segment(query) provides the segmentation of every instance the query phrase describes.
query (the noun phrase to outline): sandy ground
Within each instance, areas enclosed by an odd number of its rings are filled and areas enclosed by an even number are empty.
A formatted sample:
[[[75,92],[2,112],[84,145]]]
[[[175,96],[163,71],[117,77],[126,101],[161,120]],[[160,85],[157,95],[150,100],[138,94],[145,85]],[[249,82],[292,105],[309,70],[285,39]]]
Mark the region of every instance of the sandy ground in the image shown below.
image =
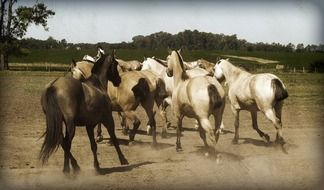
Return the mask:
[[[193,119],[184,119],[184,125],[186,129],[183,133],[182,142],[183,152],[177,153],[175,149],[175,129],[169,129],[169,137],[165,139],[157,138],[159,144],[157,149],[151,147],[152,137],[144,134],[146,118],[142,109],[137,110],[142,119],[141,132],[135,137],[136,143],[132,145],[127,145],[127,137],[121,134],[119,121],[115,113],[116,132],[121,144],[121,148],[130,164],[126,166],[120,166],[117,155],[113,147],[108,144],[107,131],[104,132],[105,138],[103,142],[98,145],[98,157],[102,170],[101,174],[97,174],[93,167],[93,158],[85,128],[77,128],[72,147],[72,152],[78,161],[81,168],[79,175],[66,176],[62,173],[63,165],[63,152],[61,148],[51,157],[48,164],[41,166],[37,158],[43,139],[38,140],[45,129],[45,121],[40,105],[40,93],[46,83],[54,77],[27,73],[22,76],[12,74],[0,77],[0,99],[1,103],[0,120],[0,145],[1,149],[0,170],[1,178],[0,185],[1,189],[197,189],[201,188],[206,189],[321,189],[321,184],[323,177],[323,149],[322,145],[323,133],[323,105],[306,105],[293,103],[288,99],[283,111],[283,117],[284,135],[287,142],[288,154],[283,153],[280,148],[273,145],[266,145],[252,129],[250,115],[246,112],[242,112],[240,119],[240,137],[239,144],[234,146],[231,142],[233,137],[233,115],[227,105],[224,113],[225,133],[221,135],[217,148],[219,159],[204,156],[203,144],[198,134],[193,128]],[[275,137],[275,131],[272,125],[263,115],[259,113],[259,127],[271,136],[272,141]],[[158,132],[161,132],[161,118],[157,115]],[[175,121],[169,108],[169,115],[174,126]]]

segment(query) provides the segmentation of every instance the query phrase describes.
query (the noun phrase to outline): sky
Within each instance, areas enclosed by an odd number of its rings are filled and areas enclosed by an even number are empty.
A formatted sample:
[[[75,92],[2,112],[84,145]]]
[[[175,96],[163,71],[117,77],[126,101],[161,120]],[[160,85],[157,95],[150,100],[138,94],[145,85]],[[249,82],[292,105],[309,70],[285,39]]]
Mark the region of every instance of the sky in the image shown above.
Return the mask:
[[[274,42],[284,44],[292,43],[295,44],[301,43],[308,44],[324,44],[323,13],[324,3],[320,0],[300,0],[296,1],[288,0],[274,0],[270,1],[260,0],[256,1],[246,0],[209,1],[205,0],[199,1],[179,0],[175,1],[169,0],[144,0],[136,1],[127,0],[111,1],[51,0],[43,0],[43,2],[57,14],[48,20],[49,31],[44,31],[42,27],[32,25],[28,30],[26,37],[31,37],[39,39],[46,39],[51,36],[58,40],[65,39],[69,42],[76,43],[89,43],[106,42],[110,43],[131,42],[133,37],[137,35],[147,35],[157,32],[162,31],[174,34],[183,31],[187,29],[220,34],[231,35],[236,34],[239,39],[245,39],[250,42],[261,42],[270,43]],[[20,1],[19,4],[25,4],[30,5],[35,1]]]

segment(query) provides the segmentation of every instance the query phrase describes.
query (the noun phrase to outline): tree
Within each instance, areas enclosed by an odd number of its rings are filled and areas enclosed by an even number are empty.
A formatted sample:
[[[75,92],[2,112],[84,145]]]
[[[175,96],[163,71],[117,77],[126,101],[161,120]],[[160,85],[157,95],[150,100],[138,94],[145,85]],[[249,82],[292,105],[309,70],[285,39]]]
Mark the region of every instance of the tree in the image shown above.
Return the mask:
[[[37,3],[31,7],[24,6],[20,6],[13,11],[13,6],[18,0],[1,0],[0,7],[1,14],[0,19],[0,70],[9,70],[8,61],[9,55],[13,53],[17,49],[17,45],[16,40],[22,38],[26,34],[28,26],[31,24],[40,25],[47,31],[48,30],[47,25],[47,19],[51,16],[56,14],[51,10],[47,9],[44,3],[35,2]]]

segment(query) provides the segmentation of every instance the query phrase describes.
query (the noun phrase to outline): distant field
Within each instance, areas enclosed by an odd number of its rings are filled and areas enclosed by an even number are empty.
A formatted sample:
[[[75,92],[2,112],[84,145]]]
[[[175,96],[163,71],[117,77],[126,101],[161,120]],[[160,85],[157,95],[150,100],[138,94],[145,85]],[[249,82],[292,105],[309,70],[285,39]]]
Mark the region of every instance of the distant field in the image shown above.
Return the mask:
[[[197,50],[191,51],[187,50],[183,50],[182,53],[184,60],[191,61],[203,58],[215,63],[218,57],[226,58],[226,55],[252,57],[277,61],[280,63],[274,63],[261,66],[258,62],[254,61],[236,58],[230,58],[231,61],[235,63],[246,67],[253,70],[260,67],[267,68],[274,68],[276,64],[283,64],[287,68],[291,69],[295,68],[300,71],[303,67],[307,70],[311,64],[317,61],[320,61],[324,63],[324,53],[314,52],[305,52],[301,53],[293,52],[257,52],[235,51],[217,51]],[[86,50],[80,50],[70,49],[66,50],[60,49],[53,49],[51,50],[26,50],[27,55],[20,57],[11,57],[10,62],[13,63],[50,63],[69,64],[72,59],[79,60],[86,54],[92,55],[96,55],[96,49]],[[168,53],[168,50],[127,49],[116,49],[116,57],[127,60],[135,59],[143,62],[144,57],[148,57],[155,56],[159,58],[165,59]]]

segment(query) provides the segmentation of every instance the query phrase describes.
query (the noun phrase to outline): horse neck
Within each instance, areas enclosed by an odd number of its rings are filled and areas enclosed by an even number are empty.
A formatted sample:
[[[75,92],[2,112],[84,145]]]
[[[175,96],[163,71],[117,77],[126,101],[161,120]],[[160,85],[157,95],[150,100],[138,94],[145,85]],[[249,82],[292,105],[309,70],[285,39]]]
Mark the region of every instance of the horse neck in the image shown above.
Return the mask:
[[[181,82],[187,79],[188,78],[189,78],[184,69],[184,68],[183,64],[181,67],[181,62],[180,58],[176,59],[177,58],[173,58],[172,63],[173,61],[173,73],[174,83],[174,87],[175,87]]]
[[[226,82],[227,82],[229,86],[230,85],[240,77],[244,76],[245,75],[251,75],[251,74],[233,65],[229,62],[227,62],[223,68],[222,66]]]
[[[153,59],[152,60],[151,59],[149,63],[151,70],[152,70],[158,73],[162,73],[165,72],[166,68],[157,61]]]

